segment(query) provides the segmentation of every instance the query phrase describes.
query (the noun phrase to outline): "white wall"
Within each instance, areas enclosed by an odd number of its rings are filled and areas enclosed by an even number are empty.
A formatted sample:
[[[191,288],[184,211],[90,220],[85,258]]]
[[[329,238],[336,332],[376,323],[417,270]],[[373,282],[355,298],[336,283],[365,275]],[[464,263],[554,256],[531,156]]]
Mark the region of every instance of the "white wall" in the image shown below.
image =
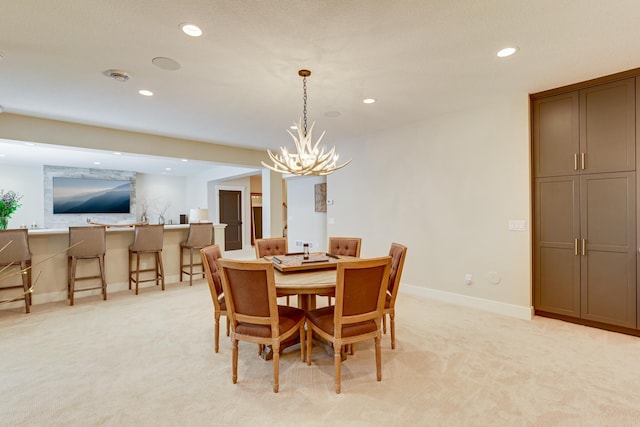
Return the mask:
[[[137,207],[138,220],[142,212],[141,205],[146,202],[148,206],[148,222],[151,224],[157,224],[159,219],[159,214],[163,211],[166,225],[171,221],[175,224],[179,224],[179,215],[184,213],[188,214],[188,210],[186,202],[186,178],[167,175],[160,175],[142,174],[138,173],[136,181]]]
[[[23,225],[31,227],[34,222],[37,226],[41,227],[44,221],[44,207],[43,170],[42,166],[19,166],[3,165],[0,169],[0,189],[7,191],[13,190],[22,195],[21,202],[22,206],[16,210],[9,221],[8,228],[17,228]]]
[[[336,222],[327,226],[327,235],[350,235],[363,237],[362,256],[367,257],[386,254],[392,241],[408,245],[408,252],[402,282],[421,288],[427,293],[485,305],[489,300],[496,311],[508,311],[513,307],[520,313],[531,312],[531,265],[529,116],[527,95],[498,100],[479,109],[463,111],[376,134],[367,139],[340,144],[338,148],[343,158],[353,158],[352,165],[327,177],[328,200],[334,200],[334,205],[328,207],[328,219]],[[507,226],[510,219],[526,220],[526,231],[508,231]],[[465,284],[465,273],[472,273],[473,285]]]
[[[322,212],[315,212],[315,184],[326,183],[326,177],[289,177],[286,179],[287,183],[287,194],[288,206],[287,210],[288,236],[289,252],[301,251],[303,247],[294,245],[299,241],[313,244],[310,251],[326,251],[327,243],[326,213]]]

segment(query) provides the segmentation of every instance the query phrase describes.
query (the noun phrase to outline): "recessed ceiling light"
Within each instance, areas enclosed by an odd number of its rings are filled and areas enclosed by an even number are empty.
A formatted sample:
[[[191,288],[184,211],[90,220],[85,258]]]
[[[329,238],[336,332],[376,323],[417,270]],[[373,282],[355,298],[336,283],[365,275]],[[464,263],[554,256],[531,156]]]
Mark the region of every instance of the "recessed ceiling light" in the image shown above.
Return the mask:
[[[295,130],[297,130],[297,126],[296,125],[292,125],[291,127],[290,125],[290,129]]]
[[[35,146],[35,143],[27,142],[25,142],[25,145],[30,146]]]
[[[363,100],[363,103],[368,104],[372,104],[376,102],[376,99],[372,98],[367,98]]]
[[[141,95],[149,97],[154,95],[154,93],[153,92],[149,90],[143,89],[144,90],[140,90],[137,92]]]
[[[5,157],[6,155],[2,153],[0,153],[0,157]]]
[[[121,153],[119,152],[113,152],[114,155],[121,155]]]
[[[508,47],[500,50],[497,54],[498,57],[507,57],[512,55],[517,52],[518,48],[516,47]]]
[[[99,165],[102,163],[98,161],[94,161],[93,164],[95,165]]]
[[[342,114],[338,111],[327,111],[326,113],[325,111],[325,116],[331,118],[335,118],[340,116]]]
[[[198,37],[202,35],[203,33],[201,29],[197,26],[193,24],[188,23],[184,23],[180,25],[181,30],[186,34],[193,37]]]
[[[188,159],[181,159],[182,162],[188,162]]]
[[[173,169],[169,167],[166,167],[165,169],[166,171],[170,171]]]

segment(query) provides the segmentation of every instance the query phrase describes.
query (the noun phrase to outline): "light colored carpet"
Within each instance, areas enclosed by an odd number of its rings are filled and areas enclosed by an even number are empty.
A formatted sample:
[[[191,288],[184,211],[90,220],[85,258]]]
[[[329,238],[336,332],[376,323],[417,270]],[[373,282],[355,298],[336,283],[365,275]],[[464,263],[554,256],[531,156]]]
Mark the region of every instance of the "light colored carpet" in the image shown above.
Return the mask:
[[[223,334],[218,355],[213,352],[212,306],[206,282],[200,280],[191,287],[184,284],[169,285],[165,293],[154,287],[143,289],[138,297],[128,292],[113,293],[105,303],[97,297],[79,298],[73,308],[62,302],[33,307],[33,312],[26,316],[20,309],[0,310],[0,426],[142,425],[281,426],[556,426],[640,426],[640,339],[544,318],[524,321],[401,294],[398,298],[397,349],[391,351],[389,335],[383,337],[383,380],[376,382],[373,343],[357,345],[356,354],[342,364],[342,395],[334,394],[332,357],[321,348],[314,348],[312,367],[301,362],[297,351],[287,352],[281,359],[279,394],[272,393],[272,364],[257,357],[256,346],[240,343],[239,380],[235,386],[231,381],[231,344]]]

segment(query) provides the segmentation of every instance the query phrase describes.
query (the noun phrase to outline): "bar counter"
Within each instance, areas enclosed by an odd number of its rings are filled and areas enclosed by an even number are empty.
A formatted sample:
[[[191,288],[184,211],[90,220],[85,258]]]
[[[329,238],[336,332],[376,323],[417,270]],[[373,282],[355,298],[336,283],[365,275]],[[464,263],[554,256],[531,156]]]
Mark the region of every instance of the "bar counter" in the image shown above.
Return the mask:
[[[30,229],[28,233],[33,269],[32,276],[34,283],[33,304],[67,300],[67,264],[68,228],[58,229]],[[112,226],[107,228],[105,267],[108,293],[128,289],[128,247],[133,241],[133,227]],[[186,240],[190,224],[179,224],[177,225],[165,225],[162,256],[165,274],[165,284],[177,283],[180,278],[179,270],[180,242]],[[77,272],[78,276],[95,275],[98,270],[97,260],[78,262]],[[214,240],[224,251],[224,234],[225,224],[214,224]],[[81,303],[83,296],[98,295],[101,290],[93,290],[76,294],[77,303]],[[141,287],[156,286],[153,282],[141,283]],[[78,287],[90,286],[92,282],[78,284]],[[142,258],[152,266],[151,259]],[[9,309],[14,303],[4,305]]]

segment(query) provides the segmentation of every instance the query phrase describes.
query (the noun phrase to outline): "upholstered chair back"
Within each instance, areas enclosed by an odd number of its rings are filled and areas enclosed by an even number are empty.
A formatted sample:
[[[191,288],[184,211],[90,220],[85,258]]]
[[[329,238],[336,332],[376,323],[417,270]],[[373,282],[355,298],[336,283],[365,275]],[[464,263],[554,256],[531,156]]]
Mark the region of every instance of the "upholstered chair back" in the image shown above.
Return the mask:
[[[343,255],[347,256],[360,257],[361,242],[362,238],[346,237],[330,237],[329,239],[328,252],[335,255]]]
[[[286,254],[288,250],[288,245],[287,238],[283,237],[274,238],[256,239],[254,243],[255,244],[256,256],[258,259],[265,256],[280,255]]]

